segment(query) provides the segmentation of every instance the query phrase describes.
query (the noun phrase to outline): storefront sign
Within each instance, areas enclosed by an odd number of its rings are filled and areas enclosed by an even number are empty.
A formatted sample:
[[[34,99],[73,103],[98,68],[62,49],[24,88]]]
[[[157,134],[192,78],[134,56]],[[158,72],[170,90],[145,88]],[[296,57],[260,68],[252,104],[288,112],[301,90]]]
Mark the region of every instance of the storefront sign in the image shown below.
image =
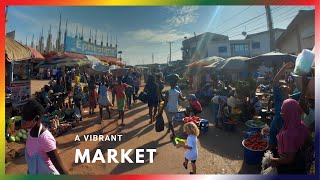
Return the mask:
[[[18,106],[23,105],[27,103],[31,95],[30,81],[21,81],[19,82],[12,82],[11,85],[12,96],[11,94],[12,104],[14,106]]]
[[[109,47],[98,45],[93,44],[82,40],[67,36],[65,40],[64,49],[64,51],[70,52],[83,54],[90,55],[102,56],[111,57],[117,57],[117,48],[115,47]]]

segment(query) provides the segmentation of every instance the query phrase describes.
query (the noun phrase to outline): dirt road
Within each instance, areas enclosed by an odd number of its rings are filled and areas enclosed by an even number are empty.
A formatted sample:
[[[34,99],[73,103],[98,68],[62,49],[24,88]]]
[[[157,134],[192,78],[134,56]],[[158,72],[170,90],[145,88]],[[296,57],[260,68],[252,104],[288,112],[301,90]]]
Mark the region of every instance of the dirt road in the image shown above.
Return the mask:
[[[170,139],[169,134],[166,134],[166,130],[159,133],[154,130],[154,124],[149,124],[148,110],[147,105],[140,102],[134,105],[132,109],[125,112],[125,126],[121,128],[117,125],[121,123],[117,119],[118,115],[116,110],[112,110],[112,119],[107,119],[107,112],[104,113],[104,120],[101,125],[97,123],[98,117],[98,108],[95,114],[89,116],[87,107],[84,111],[84,120],[76,127],[69,132],[61,136],[56,138],[59,152],[64,164],[71,174],[90,174],[94,175],[111,174],[188,174],[191,169],[185,170],[182,164],[183,163],[185,150],[176,148]],[[213,119],[210,107],[204,109],[201,117],[210,121],[209,134],[199,136],[199,157],[197,161],[197,172],[200,174],[236,174],[259,173],[259,166],[249,166],[243,163],[243,149],[241,143],[245,127],[240,125],[235,132],[230,133],[213,127],[212,123]],[[106,157],[106,149],[115,149],[120,153],[120,149],[151,149],[155,147],[157,151],[154,158],[154,163],[150,164],[148,161],[143,164],[131,164],[127,163],[123,164],[107,163],[103,164],[99,162],[94,164],[75,164],[75,149],[81,149],[82,153],[85,149],[89,149],[93,156],[96,149],[101,149]],[[84,141],[83,137],[80,142],[75,142],[76,135],[82,137],[89,134],[106,135],[114,135],[119,134],[123,135],[121,142],[94,142]],[[27,166],[24,157],[20,157],[9,164],[6,168],[6,174],[26,174],[27,170]],[[178,131],[179,137],[186,138],[182,131],[182,123],[175,123],[175,129]],[[32,83],[32,89],[39,90],[45,83],[35,82]],[[135,154],[130,154],[131,159],[135,160]],[[166,116],[164,116],[166,123]]]

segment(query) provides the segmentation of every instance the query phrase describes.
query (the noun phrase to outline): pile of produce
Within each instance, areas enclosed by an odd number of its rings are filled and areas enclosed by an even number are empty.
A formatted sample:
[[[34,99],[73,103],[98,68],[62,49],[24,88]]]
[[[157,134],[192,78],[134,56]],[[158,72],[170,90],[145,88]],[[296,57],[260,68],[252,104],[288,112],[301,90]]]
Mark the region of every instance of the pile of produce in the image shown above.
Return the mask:
[[[230,118],[226,120],[225,123],[230,124],[237,124],[238,122],[238,120],[236,119]]]
[[[27,140],[27,131],[23,129],[22,129],[15,134],[17,135],[12,135],[9,137],[9,141],[12,142],[19,142],[23,140],[23,141]]]
[[[251,150],[258,151],[263,151],[267,149],[268,147],[268,143],[266,139],[264,139],[264,138],[261,134],[257,134],[255,135],[250,135],[244,142],[244,146],[249,149]]]
[[[190,122],[199,123],[201,119],[199,118],[201,117],[194,116],[190,116],[192,117],[187,117],[183,118],[183,121],[186,123]]]
[[[56,127],[58,128],[52,127],[49,129],[51,133],[55,136],[58,136],[70,130],[71,128],[72,130],[72,125],[68,123],[63,123],[65,124],[61,124],[58,126]]]
[[[263,128],[264,127],[266,123],[263,122],[259,120],[250,120],[245,123],[248,127],[255,128]]]

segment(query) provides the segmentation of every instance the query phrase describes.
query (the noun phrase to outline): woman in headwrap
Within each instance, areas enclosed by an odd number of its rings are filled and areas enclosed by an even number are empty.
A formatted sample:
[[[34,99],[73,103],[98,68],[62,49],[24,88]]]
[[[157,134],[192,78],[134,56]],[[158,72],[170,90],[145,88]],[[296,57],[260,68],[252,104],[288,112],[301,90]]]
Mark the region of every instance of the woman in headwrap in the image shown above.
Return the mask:
[[[278,146],[278,158],[273,158],[271,162],[271,166],[276,167],[279,174],[306,174],[306,166],[304,157],[303,153],[303,149],[310,139],[310,134],[308,129],[305,125],[301,119],[302,110],[299,104],[296,100],[292,99],[288,99],[283,102],[281,113],[284,123],[283,127],[277,136]]]
[[[97,102],[97,98],[96,83],[95,78],[92,74],[92,76],[90,76],[90,80],[88,85],[89,87],[89,105],[90,111],[89,109],[89,114],[93,114],[94,112],[94,108],[95,110]]]
[[[190,104],[190,106],[186,108],[186,116],[190,116],[191,111],[192,112],[194,116],[195,116],[202,112],[202,107],[200,103],[194,94],[190,94],[188,98],[188,100]]]
[[[82,120],[82,116],[81,103],[83,96],[82,90],[82,86],[80,82],[80,78],[79,76],[75,76],[75,85],[73,91],[73,100],[78,111],[79,112],[75,111],[76,115],[75,113],[76,118],[79,118],[81,122]]]

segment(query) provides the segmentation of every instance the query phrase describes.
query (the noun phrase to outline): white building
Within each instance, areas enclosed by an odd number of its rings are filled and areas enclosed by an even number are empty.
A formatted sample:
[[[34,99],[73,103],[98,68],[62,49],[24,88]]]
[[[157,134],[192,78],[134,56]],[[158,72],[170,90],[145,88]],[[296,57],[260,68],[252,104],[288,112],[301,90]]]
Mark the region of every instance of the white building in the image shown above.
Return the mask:
[[[255,34],[247,35],[245,39],[241,40],[235,40],[215,41],[211,41],[208,45],[208,56],[217,56],[221,57],[226,58],[237,56],[252,57],[270,52],[271,52],[270,45],[270,35],[269,31],[265,31],[263,32],[257,33]],[[281,29],[274,29],[275,37],[277,40],[280,36],[285,30]]]

